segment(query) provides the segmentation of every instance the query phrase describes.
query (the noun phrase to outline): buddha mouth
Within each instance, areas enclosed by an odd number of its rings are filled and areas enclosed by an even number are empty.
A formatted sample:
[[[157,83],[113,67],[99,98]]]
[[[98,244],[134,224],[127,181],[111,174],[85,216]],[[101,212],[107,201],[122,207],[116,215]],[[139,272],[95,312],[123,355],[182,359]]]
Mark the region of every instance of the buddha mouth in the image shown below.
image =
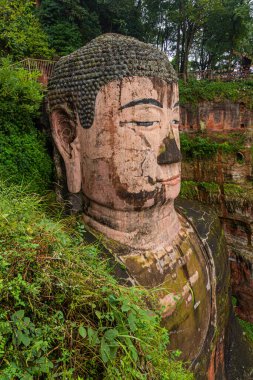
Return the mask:
[[[171,177],[165,180],[157,180],[157,182],[167,185],[165,184],[174,185],[175,185],[179,183],[181,179],[181,175],[179,173],[178,175]]]

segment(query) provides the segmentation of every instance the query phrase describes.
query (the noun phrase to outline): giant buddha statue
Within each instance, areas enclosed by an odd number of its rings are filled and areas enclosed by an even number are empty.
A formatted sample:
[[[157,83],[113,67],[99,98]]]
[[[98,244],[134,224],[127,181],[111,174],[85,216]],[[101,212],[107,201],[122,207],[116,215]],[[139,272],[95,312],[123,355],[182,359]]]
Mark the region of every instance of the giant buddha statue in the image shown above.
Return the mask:
[[[112,252],[117,262],[123,264],[128,282],[150,289],[155,288],[163,316],[163,323],[170,332],[170,349],[177,348],[182,351],[183,358],[189,361],[198,378],[209,379],[225,379],[224,364],[224,337],[228,312],[228,285],[227,262],[222,236],[217,226],[217,219],[198,206],[181,204],[175,210],[174,201],[179,194],[181,162],[179,134],[179,101],[177,77],[166,55],[152,46],[132,38],[114,34],[105,34],[93,40],[82,48],[63,58],[57,63],[49,87],[48,99],[53,138],[65,165],[68,190],[73,194],[83,194],[83,218],[91,233],[102,241],[108,252]]]

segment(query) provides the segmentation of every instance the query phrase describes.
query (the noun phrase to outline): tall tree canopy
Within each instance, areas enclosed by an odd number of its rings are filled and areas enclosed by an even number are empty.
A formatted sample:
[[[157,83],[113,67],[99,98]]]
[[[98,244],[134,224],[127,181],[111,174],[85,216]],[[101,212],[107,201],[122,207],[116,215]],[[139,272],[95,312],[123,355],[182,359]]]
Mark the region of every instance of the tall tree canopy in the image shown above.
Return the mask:
[[[151,26],[151,31],[148,36],[149,41],[155,43],[161,48],[168,52],[173,58],[174,65],[178,72],[186,74],[190,67],[189,60],[194,67],[199,69],[214,68],[221,64],[230,65],[234,59],[238,59],[238,54],[234,54],[235,51],[240,50],[243,44],[246,50],[250,50],[249,42],[252,25],[252,13],[250,8],[251,0],[150,0],[143,0],[143,19],[145,24]]]
[[[0,56],[10,55],[15,61],[24,58],[24,57],[47,58],[51,56],[52,52],[49,48],[48,43],[48,38],[46,34],[42,29],[38,19],[34,13],[34,0],[0,0]]]
[[[155,44],[168,53],[177,71],[186,76],[188,69],[199,69],[204,70],[208,68],[231,67],[240,60],[252,59],[253,51],[252,45],[253,35],[253,17],[252,0],[35,0],[0,0],[0,39],[1,55],[12,54],[15,60],[26,56],[37,57],[49,57],[53,49],[57,57],[68,54],[80,47],[101,33],[114,32],[133,36],[141,40]]]
[[[101,29],[98,16],[95,12],[89,10],[86,1],[78,0],[42,0],[39,8],[38,9],[38,14],[41,22],[45,30],[49,37],[50,46],[55,49],[58,55],[65,55],[70,53],[101,33]]]

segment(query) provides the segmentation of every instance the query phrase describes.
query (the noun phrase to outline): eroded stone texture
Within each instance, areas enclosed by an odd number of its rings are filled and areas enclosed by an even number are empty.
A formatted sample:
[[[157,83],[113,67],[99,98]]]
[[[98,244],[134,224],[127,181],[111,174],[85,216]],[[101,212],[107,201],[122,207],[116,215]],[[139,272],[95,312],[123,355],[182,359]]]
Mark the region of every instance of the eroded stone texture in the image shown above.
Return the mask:
[[[209,159],[201,159],[189,161],[185,160],[182,164],[182,178],[186,180],[192,180],[202,182],[217,182],[232,183],[237,183],[239,184],[248,182],[252,177],[252,156],[250,147],[245,146],[237,152],[229,154],[220,155],[215,155]],[[212,139],[212,135],[206,135],[209,137]],[[226,141],[226,137],[224,137],[224,141]]]
[[[179,122],[178,89],[174,72],[165,56],[152,47],[127,37],[111,35],[96,39],[80,50],[60,60],[49,88],[49,104],[54,141],[65,163],[68,188],[71,193],[77,194],[81,191],[84,197],[83,216],[85,222],[113,253],[117,261],[124,264],[130,281],[148,288],[158,287],[157,296],[163,311],[164,323],[171,332],[172,346],[181,349],[185,358],[191,360],[198,377],[212,379],[216,376],[224,376],[224,364],[221,360],[214,365],[213,353],[219,345],[219,352],[222,352],[222,344],[227,317],[219,318],[228,303],[227,292],[221,304],[217,290],[221,280],[226,290],[227,268],[223,263],[216,272],[215,255],[221,255],[225,264],[223,244],[208,245],[209,232],[216,223],[207,220],[208,214],[203,214],[199,217],[206,228],[199,228],[199,235],[183,213],[175,212],[174,201],[180,191],[181,159],[178,128]]]
[[[158,77],[170,83],[176,80],[176,75],[167,58],[166,54],[153,48],[153,46],[139,41],[133,38],[123,36],[116,34],[104,34],[91,41],[91,42],[69,55],[60,59],[56,64],[52,78],[49,83],[49,99],[51,108],[60,106],[64,103],[73,104],[77,110],[83,128],[90,128],[92,124],[94,116],[94,108],[96,96],[100,88],[111,81],[131,76]]]
[[[196,194],[196,199],[210,205],[217,210],[219,215],[224,229],[231,266],[231,277],[232,293],[236,297],[238,305],[236,309],[240,318],[253,322],[253,285],[252,278],[253,256],[253,229],[252,174],[252,155],[251,150],[252,138],[249,130],[245,135],[245,142],[243,147],[237,152],[230,154],[220,154],[208,159],[185,161],[182,164],[182,177],[186,180],[194,180],[196,183],[201,182],[216,184],[216,190],[212,191],[210,186],[210,191],[203,186],[199,185]],[[209,132],[208,137],[215,140],[215,135]],[[232,138],[228,132],[227,137],[231,144]],[[231,189],[227,192],[226,185],[231,186]],[[235,184],[240,186],[238,189],[233,187]],[[224,141],[226,141],[226,135],[224,135]],[[238,157],[238,152],[242,155]]]
[[[181,126],[182,130],[188,130],[197,131],[205,129],[206,130],[218,131],[231,130],[243,130],[253,128],[253,111],[248,109],[243,103],[233,103],[228,101],[226,102],[200,102],[196,107],[192,107],[192,105],[185,105],[180,107]]]
[[[244,259],[240,256],[231,256],[231,271],[233,276],[232,279],[233,295],[237,298],[237,302],[236,311],[239,317],[252,323],[253,323],[253,301],[252,303],[253,295],[253,266],[251,261],[247,261],[244,257]]]
[[[126,271],[118,270],[118,276],[128,282],[134,284],[148,286],[154,288],[163,308],[163,324],[170,330],[170,348],[181,348],[183,352],[183,358],[192,360],[191,367],[196,374],[198,379],[225,379],[226,375],[224,371],[225,363],[224,353],[225,343],[225,334],[229,313],[229,279],[224,236],[221,232],[219,220],[215,212],[194,202],[179,200],[177,204],[181,226],[179,233],[172,243],[162,249],[154,251],[136,249],[120,244],[93,230],[92,231],[99,241],[107,250],[108,255],[111,251],[118,262],[122,264]]]

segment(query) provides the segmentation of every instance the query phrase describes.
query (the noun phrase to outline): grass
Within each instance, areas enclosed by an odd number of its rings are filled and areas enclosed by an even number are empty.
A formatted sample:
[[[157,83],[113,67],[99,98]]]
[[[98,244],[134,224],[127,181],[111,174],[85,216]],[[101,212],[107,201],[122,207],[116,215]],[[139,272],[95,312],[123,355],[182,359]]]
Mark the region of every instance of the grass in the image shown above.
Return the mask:
[[[158,310],[154,291],[120,285],[114,277],[107,260],[101,258],[99,245],[88,245],[83,238],[84,226],[74,217],[60,219],[58,215],[49,217],[45,211],[51,207],[35,195],[27,194],[25,190],[17,186],[8,187],[0,181],[0,376],[1,380],[19,379],[23,380],[40,379],[91,379],[189,380],[194,376],[186,370],[177,353],[170,353],[167,349],[169,342],[169,332],[160,326],[160,314],[152,310]]]

